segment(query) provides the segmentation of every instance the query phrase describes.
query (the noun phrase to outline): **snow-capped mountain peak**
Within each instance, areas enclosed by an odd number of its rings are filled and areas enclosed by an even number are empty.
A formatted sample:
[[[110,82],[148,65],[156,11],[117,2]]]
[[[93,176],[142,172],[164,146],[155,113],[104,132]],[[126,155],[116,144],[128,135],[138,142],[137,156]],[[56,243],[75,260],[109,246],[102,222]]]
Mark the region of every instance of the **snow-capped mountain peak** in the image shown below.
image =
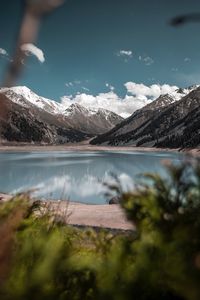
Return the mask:
[[[8,98],[14,102],[23,106],[28,107],[32,104],[43,110],[47,111],[48,113],[55,114],[62,114],[65,109],[65,107],[61,104],[53,100],[52,100],[39,96],[29,89],[28,87],[24,86],[15,86],[17,87],[7,88],[2,88],[0,89],[0,93],[4,93]]]
[[[178,101],[189,94],[191,92],[199,87],[199,85],[194,85],[187,88],[180,88],[168,94],[164,94],[159,96],[156,100],[154,100],[150,103],[141,109],[143,110],[143,111],[159,109],[166,107],[171,104],[177,101]]]
[[[79,115],[91,118],[92,117],[101,118],[112,122],[114,118],[118,117],[120,117],[113,112],[102,108],[98,108],[90,107],[92,108],[87,108],[77,103],[73,103],[65,110],[64,114],[65,116],[70,118],[74,116],[78,116]],[[120,119],[123,120],[123,118]]]
[[[90,114],[90,110],[81,105],[77,103],[72,103],[66,110],[65,108],[64,115],[67,116],[72,116],[76,114],[81,114],[88,115]]]
[[[69,127],[74,129],[85,133],[94,135],[103,133],[107,131],[123,120],[124,119],[111,111],[107,111],[102,109],[96,108],[87,108],[77,103],[73,103],[67,108],[62,104],[52,100],[39,96],[33,92],[29,88],[22,86],[7,88],[1,88],[0,93],[4,94],[8,99],[17,104],[29,110],[34,114],[35,108],[37,108],[37,114],[44,116],[46,116],[48,120],[53,118],[57,123],[61,123]],[[43,112],[51,114],[51,118]]]

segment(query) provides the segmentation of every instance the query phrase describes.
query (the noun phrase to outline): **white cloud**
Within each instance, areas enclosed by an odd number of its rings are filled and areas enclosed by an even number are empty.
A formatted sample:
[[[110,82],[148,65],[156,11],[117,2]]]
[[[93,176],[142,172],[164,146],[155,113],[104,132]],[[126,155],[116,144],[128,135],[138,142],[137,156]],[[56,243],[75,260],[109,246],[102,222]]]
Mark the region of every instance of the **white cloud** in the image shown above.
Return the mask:
[[[149,66],[153,64],[154,62],[154,60],[150,57],[148,56],[144,58],[145,65]]]
[[[142,84],[138,84],[134,82],[128,82],[126,83],[125,84],[125,88],[126,86],[128,92],[133,95],[136,96],[145,96],[145,97],[154,99],[159,97],[162,94],[170,94],[175,92],[178,88],[177,86],[171,86],[167,84],[162,85],[156,84],[150,85],[152,86],[147,86],[141,83]]]
[[[145,56],[140,55],[139,57],[139,61],[145,62],[143,63],[147,66],[148,66],[152,65],[154,62],[154,61],[150,56],[144,55]]]
[[[127,117],[131,115],[136,110],[141,108],[157,98],[162,94],[176,94],[177,86],[171,86],[167,84],[162,85],[156,84],[150,85],[152,86],[147,86],[143,84],[139,84],[132,82],[126,82],[125,86],[127,90],[127,94],[123,98],[118,96],[112,89],[106,93],[101,93],[95,96],[90,94],[82,93],[78,93],[75,97],[69,96],[63,96],[61,99],[62,104],[68,107],[73,103],[77,103],[85,107],[90,108],[102,108],[110,110],[122,116],[123,117]],[[105,85],[109,87],[111,85],[107,84]]]
[[[160,96],[162,94],[172,94],[179,88],[176,86],[171,86],[167,84],[162,85],[156,84],[149,86],[143,84],[143,83],[128,82],[123,85],[126,87],[128,94],[123,98],[118,96],[114,91],[114,87],[108,83],[106,83],[106,87],[107,87],[111,90],[106,93],[101,93],[95,96],[84,93],[77,93],[76,97],[68,96],[63,96],[60,101],[67,107],[74,103],[78,103],[86,107],[97,108],[102,108],[110,110],[124,117],[128,117],[135,111],[141,108]],[[31,54],[37,57],[40,62],[44,63],[45,59],[43,51],[32,44],[24,44],[21,46],[21,50],[26,52],[27,56]],[[133,54],[131,50],[121,50],[116,54],[125,58],[132,58]],[[148,56],[139,56],[139,60],[144,62],[146,65],[150,65],[154,62],[152,58]],[[193,74],[191,75],[179,74],[179,76],[186,80],[194,82]],[[75,80],[74,82],[70,82],[65,84],[67,87],[71,87],[75,85],[81,84],[81,81]],[[9,56],[6,50],[0,47],[0,55]],[[90,90],[84,87],[83,87],[81,88],[87,92]],[[183,60],[186,62],[190,61],[188,57]],[[198,81],[199,79],[199,73],[198,75]]]
[[[87,108],[102,108],[110,110],[125,118],[128,117],[135,111],[150,103],[157,98],[162,94],[173,94],[179,88],[176,86],[171,86],[167,84],[160,85],[158,84],[154,84],[150,86],[145,85],[142,83],[139,84],[134,82],[126,82],[125,86],[127,90],[127,94],[123,98],[119,96],[112,90],[106,93],[101,93],[95,96],[90,94],[84,93],[77,93],[75,97],[69,96],[64,96],[61,98],[61,102],[67,109],[71,104],[76,103],[82,105]],[[110,84],[106,83],[106,86],[110,88]]]
[[[78,86],[84,83],[80,80],[76,80],[78,79],[75,80],[70,82],[66,82],[65,85],[67,87],[74,87],[78,85]],[[84,82],[89,82],[87,80]]]
[[[123,117],[127,117],[129,116],[136,110],[143,107],[151,101],[146,97],[141,95],[136,97],[134,96],[130,96],[126,95],[124,98],[120,98],[117,94],[112,91],[107,92],[109,93],[101,93],[96,96],[90,95],[85,93],[79,94],[78,94],[73,98],[70,96],[65,96],[61,98],[61,101],[64,106],[69,107],[71,104],[76,103],[88,108],[102,108],[110,110],[122,116]]]
[[[133,58],[133,51],[131,50],[120,50],[115,54],[119,57],[122,57],[126,63],[127,62],[132,58]],[[139,62],[140,61],[147,66],[149,66],[153,64],[154,64],[154,59],[151,57],[145,54],[143,55],[139,55],[138,53],[139,57],[138,55]]]
[[[21,46],[21,50],[25,52],[27,56],[28,55],[33,55],[42,63],[46,62],[45,61],[45,59],[43,51],[34,45],[30,43],[26,43],[28,44],[24,44]]]
[[[83,86],[82,89],[85,91],[89,92],[90,90],[87,88]]]
[[[131,58],[133,54],[134,53],[130,50],[121,50],[117,52],[117,56],[121,56],[130,57]]]
[[[73,82],[68,82],[64,84],[66,85],[64,86],[68,87],[72,87],[74,85]]]
[[[115,54],[119,57],[122,57],[126,63],[127,62],[132,58],[133,58],[133,54],[132,50],[120,50]],[[140,55],[138,54],[139,55],[138,57],[139,61],[143,62],[146,66],[149,66],[153,64],[154,63],[154,59],[151,57],[145,54],[144,55]]]
[[[110,89],[110,91],[114,91],[115,90],[114,86],[113,86],[108,83],[106,83],[106,87]]]
[[[122,57],[124,60],[124,62],[128,62],[133,56],[133,52],[130,50],[120,50],[115,54],[119,57]]]
[[[0,55],[4,56],[8,56],[8,53],[5,49],[1,48],[0,49]]]

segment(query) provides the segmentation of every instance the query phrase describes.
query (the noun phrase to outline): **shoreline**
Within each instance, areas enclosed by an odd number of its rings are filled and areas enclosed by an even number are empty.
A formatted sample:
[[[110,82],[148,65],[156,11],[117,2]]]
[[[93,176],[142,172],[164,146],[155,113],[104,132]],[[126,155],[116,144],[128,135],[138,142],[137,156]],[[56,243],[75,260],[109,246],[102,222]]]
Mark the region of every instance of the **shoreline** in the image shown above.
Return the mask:
[[[51,200],[44,200],[49,210],[57,213],[61,216],[65,215],[66,224],[75,226],[100,228],[104,228],[120,230],[134,230],[134,225],[127,220],[124,212],[120,205],[116,204],[108,205],[110,204],[88,204],[76,202],[69,201]],[[43,145],[45,146],[31,145],[0,145],[0,153],[4,152],[8,152],[12,153],[17,152],[45,152],[56,151],[67,152],[76,151],[80,152],[95,151],[116,151],[147,152],[160,152],[183,153],[196,156],[200,156],[200,149],[192,149],[185,151],[180,151],[180,149],[169,149],[144,147],[122,146],[124,147],[95,146],[86,144],[82,145],[81,144],[71,145],[66,145],[51,146]],[[0,193],[0,202],[8,201],[13,196]]]
[[[80,152],[95,151],[122,151],[143,152],[163,152],[182,153],[195,155],[199,156],[200,154],[200,148],[188,149],[182,149],[178,148],[174,149],[168,148],[162,148],[146,147],[124,146],[99,146],[87,144],[76,144],[54,145],[29,145],[31,144],[23,145],[2,145],[4,144],[0,145],[0,152],[43,152],[58,151],[62,152],[67,151],[76,151]]]
[[[66,222],[66,225],[70,225],[84,228],[89,227],[106,229],[127,231],[131,231],[135,229],[134,225],[129,221],[127,219],[123,210],[120,205],[116,204],[111,205],[107,204],[96,205],[92,204],[87,204],[76,202],[60,200],[45,200],[41,202],[44,203],[44,209],[54,213],[54,212]],[[9,201],[13,197],[10,195],[0,193],[0,203],[2,202]]]

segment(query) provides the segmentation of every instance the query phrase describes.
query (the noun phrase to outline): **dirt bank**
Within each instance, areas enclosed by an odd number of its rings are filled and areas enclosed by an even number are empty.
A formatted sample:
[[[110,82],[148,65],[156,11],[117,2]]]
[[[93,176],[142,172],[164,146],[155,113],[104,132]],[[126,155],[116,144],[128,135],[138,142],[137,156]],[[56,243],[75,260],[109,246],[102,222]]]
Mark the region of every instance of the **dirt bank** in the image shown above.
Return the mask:
[[[45,207],[49,210],[51,210],[60,216],[65,219],[66,223],[71,225],[86,226],[108,228],[115,229],[130,230],[135,228],[132,223],[128,222],[122,209],[119,205],[107,205],[109,204],[101,205],[91,205],[73,202],[61,201],[45,201]],[[0,201],[7,201],[11,199],[11,196],[3,194],[0,194]]]

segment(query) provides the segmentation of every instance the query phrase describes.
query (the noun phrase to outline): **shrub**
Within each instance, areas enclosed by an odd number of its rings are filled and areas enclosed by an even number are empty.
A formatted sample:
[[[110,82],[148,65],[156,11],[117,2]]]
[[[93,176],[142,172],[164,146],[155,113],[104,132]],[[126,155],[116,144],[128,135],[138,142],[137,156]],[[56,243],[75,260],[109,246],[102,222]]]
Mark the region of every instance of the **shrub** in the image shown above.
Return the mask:
[[[0,205],[0,299],[71,299],[78,299],[149,300],[163,299],[168,300],[200,300],[200,235],[200,167],[198,162],[190,161],[182,165],[174,166],[169,164],[167,167],[169,174],[168,178],[162,178],[155,174],[145,174],[146,180],[131,192],[123,193],[117,181],[117,186],[112,186],[118,197],[128,219],[136,225],[136,231],[130,234],[120,234],[116,235],[107,230],[95,231],[91,229],[79,229],[68,226],[62,222],[49,211],[44,213],[40,202],[32,203],[27,195],[17,197],[6,203]]]

